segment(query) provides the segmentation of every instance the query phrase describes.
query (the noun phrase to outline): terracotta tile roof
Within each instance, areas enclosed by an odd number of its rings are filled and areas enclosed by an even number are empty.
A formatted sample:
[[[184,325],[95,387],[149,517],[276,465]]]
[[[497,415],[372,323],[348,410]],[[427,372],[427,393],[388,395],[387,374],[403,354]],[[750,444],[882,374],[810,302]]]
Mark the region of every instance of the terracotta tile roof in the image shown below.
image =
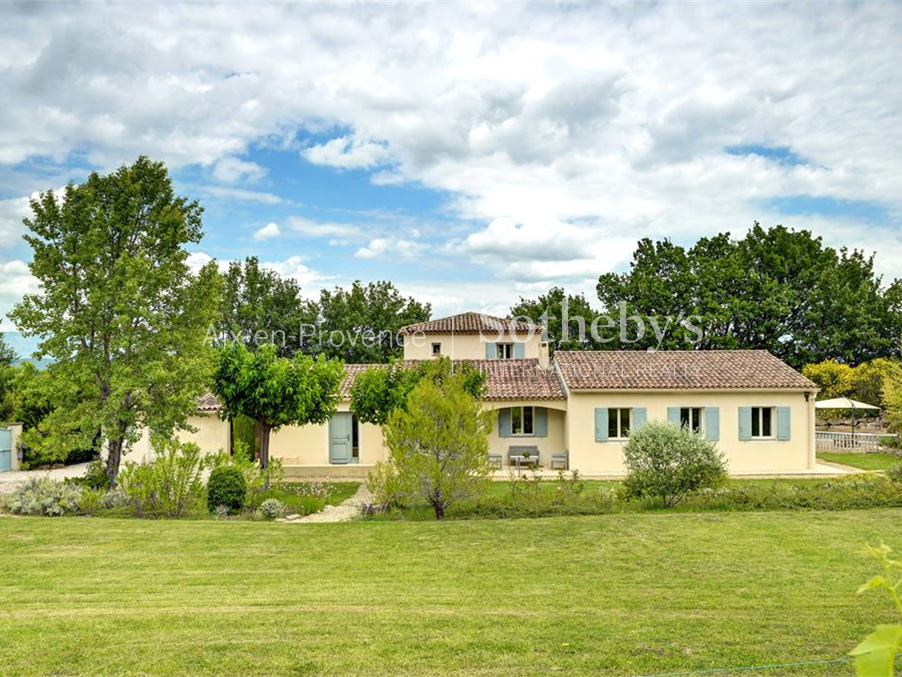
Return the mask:
[[[197,399],[197,410],[203,412],[208,412],[219,411],[222,407],[221,403],[213,393],[208,392]]]
[[[505,319],[474,312],[468,312],[460,314],[411,325],[402,328],[399,334],[411,334],[415,332],[421,332],[425,334],[447,334],[451,333],[464,334],[478,334],[484,332],[490,335],[496,335],[499,329],[509,331],[513,320]],[[542,326],[523,322],[513,322],[514,328],[517,333],[528,333],[531,329],[534,334],[541,334]]]
[[[691,351],[556,351],[554,359],[568,388],[576,390],[589,389],[817,389],[816,385],[767,351],[759,350],[701,350]]]
[[[468,362],[486,374],[486,393],[483,400],[518,400],[565,399],[564,392],[553,368],[542,369],[536,359],[512,359],[508,360],[472,360]],[[373,367],[385,367],[385,364],[346,364],[346,376],[341,385],[341,395],[343,400],[350,400],[350,392],[354,379],[361,372]],[[422,361],[405,361],[405,366],[412,366]]]

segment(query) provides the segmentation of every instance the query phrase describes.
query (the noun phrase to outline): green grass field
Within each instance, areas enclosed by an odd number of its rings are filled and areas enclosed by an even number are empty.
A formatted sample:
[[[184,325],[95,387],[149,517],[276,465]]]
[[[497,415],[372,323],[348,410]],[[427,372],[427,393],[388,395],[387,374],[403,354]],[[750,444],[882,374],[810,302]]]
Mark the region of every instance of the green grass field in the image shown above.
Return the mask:
[[[7,675],[615,675],[638,675],[842,657],[876,623],[894,621],[890,605],[876,594],[856,596],[856,587],[874,572],[874,564],[859,549],[882,538],[902,550],[901,509],[846,512],[642,514],[524,520],[399,523],[367,522],[301,525],[239,522],[0,517],[0,674]],[[768,675],[852,675],[851,664],[770,671]]]
[[[817,458],[824,461],[841,464],[866,470],[885,470],[899,463],[902,459],[899,455],[887,453],[870,453],[866,454],[858,453],[842,453],[818,452]]]

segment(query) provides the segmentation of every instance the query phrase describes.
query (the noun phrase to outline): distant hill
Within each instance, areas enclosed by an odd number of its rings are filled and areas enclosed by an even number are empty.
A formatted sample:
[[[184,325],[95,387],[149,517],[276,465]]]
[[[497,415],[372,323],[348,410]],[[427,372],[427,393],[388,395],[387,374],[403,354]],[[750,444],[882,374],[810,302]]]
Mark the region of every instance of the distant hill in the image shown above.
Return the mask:
[[[45,367],[48,362],[47,360],[36,360],[32,358],[32,353],[37,349],[39,341],[34,337],[24,337],[17,331],[7,331],[2,333],[5,341],[18,355],[19,359],[17,363],[30,362],[39,368]]]

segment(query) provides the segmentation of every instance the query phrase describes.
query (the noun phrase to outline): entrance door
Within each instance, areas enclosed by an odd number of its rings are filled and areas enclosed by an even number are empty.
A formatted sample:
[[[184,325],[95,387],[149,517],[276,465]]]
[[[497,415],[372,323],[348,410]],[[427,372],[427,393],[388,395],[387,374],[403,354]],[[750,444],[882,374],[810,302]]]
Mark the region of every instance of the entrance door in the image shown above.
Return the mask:
[[[11,469],[12,465],[12,431],[7,429],[0,429],[0,471],[6,471]]]
[[[351,462],[352,442],[352,414],[345,412],[336,412],[330,420],[329,429],[329,438],[330,442],[329,451],[330,464],[346,464]]]

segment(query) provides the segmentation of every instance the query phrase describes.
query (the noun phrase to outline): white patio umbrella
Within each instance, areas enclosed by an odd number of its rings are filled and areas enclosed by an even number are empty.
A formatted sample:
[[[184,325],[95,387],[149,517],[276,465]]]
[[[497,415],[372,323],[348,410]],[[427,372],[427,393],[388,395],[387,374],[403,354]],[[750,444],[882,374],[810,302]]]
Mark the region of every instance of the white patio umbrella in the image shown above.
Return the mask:
[[[854,441],[856,421],[855,414],[856,410],[879,410],[879,407],[871,405],[845,397],[841,397],[818,401],[814,404],[816,409],[848,409],[852,411],[852,433]]]

